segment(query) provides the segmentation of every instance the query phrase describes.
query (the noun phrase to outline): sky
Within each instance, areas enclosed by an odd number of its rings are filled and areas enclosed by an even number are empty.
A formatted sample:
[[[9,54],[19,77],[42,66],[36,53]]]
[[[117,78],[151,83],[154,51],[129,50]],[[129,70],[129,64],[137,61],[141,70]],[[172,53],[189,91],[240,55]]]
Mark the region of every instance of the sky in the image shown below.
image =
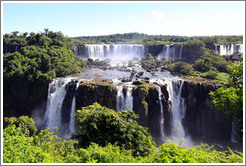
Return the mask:
[[[24,3],[11,3],[7,1],[2,4],[2,12],[3,34],[18,31],[22,33],[27,32],[43,32],[45,27],[54,32],[60,31],[65,35],[70,37],[81,36],[92,36],[134,32],[143,33],[151,35],[168,35],[191,36],[235,35],[243,35],[245,32],[245,2],[230,1],[214,2],[210,1],[206,2],[150,2],[139,1],[137,2],[99,2],[91,3],[93,2],[82,3],[65,1],[49,3],[45,2],[36,3],[32,2]]]

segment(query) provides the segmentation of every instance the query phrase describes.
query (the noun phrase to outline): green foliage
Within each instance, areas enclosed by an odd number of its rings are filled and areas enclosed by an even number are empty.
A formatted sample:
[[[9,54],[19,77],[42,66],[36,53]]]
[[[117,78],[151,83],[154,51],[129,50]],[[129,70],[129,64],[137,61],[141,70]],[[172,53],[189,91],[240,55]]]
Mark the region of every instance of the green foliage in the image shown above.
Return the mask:
[[[135,120],[137,116],[133,111],[129,111],[115,112],[115,111],[102,106],[96,103],[87,107],[83,107],[82,110],[77,110],[76,115],[76,121],[79,127],[77,131],[78,135],[77,137],[79,141],[79,145],[82,147],[88,147],[91,142],[97,143],[101,146],[105,146],[110,143],[115,144],[123,148],[128,150],[132,150],[134,156],[145,156],[149,154],[153,150],[154,146],[153,142],[150,140],[152,139],[150,135],[147,131],[147,129],[139,125]]]
[[[34,125],[34,121],[26,116],[23,116],[19,118],[7,118],[8,126],[4,129],[3,134],[3,162],[6,163],[46,163],[63,162],[67,162],[67,158],[71,155],[75,155],[75,148],[77,144],[76,141],[64,141],[66,140],[61,141],[57,136],[53,134],[55,132],[49,132],[47,127],[46,131],[42,129],[38,135],[33,135],[36,131],[36,127]]]
[[[72,40],[76,40],[73,42],[78,44],[85,43],[90,43],[94,44],[103,43],[138,43],[146,45],[162,45],[169,44],[174,42],[176,43],[181,42],[179,43],[187,42],[191,40],[198,40],[202,41],[205,45],[205,47],[210,49],[212,48],[214,43],[222,44],[233,43],[242,43],[243,41],[243,36],[219,36],[207,37],[209,36],[197,37],[178,36],[170,35],[149,35],[141,33],[126,33],[122,34],[105,35],[101,36],[83,36],[71,38]]]
[[[143,68],[148,71],[155,70],[156,70],[157,66],[157,62],[153,56],[150,55],[152,54],[148,54],[147,57],[142,58],[142,59],[141,63]]]
[[[220,83],[220,81],[224,82],[228,80],[229,78],[229,74],[228,73],[221,72],[217,73],[217,76],[215,77],[215,81],[216,79],[218,83],[218,80]]]
[[[149,88],[150,85],[148,84],[142,84],[138,86],[138,99],[141,101],[145,100],[145,98],[146,98],[148,94]]]
[[[5,110],[13,109],[26,114],[38,103],[42,102],[47,96],[47,89],[48,85],[55,77],[59,77],[74,73],[80,70],[85,66],[85,62],[74,54],[70,47],[69,39],[63,36],[62,32],[52,32],[45,29],[45,33],[30,33],[29,37],[27,34],[20,35],[16,32],[11,35],[4,35],[4,50],[5,54],[3,56],[3,70],[4,92],[4,99],[12,104],[5,103]],[[15,45],[18,46],[18,50],[11,50],[10,48]]]
[[[161,145],[158,149],[158,153],[154,156],[153,157],[153,162],[160,163],[218,163],[239,162],[243,162],[242,153],[238,152],[237,151],[238,155],[230,150],[230,154],[228,156],[225,152],[221,152],[213,150],[213,146],[209,146],[205,144],[198,145],[189,149],[184,148],[181,142],[180,146],[170,142],[169,143]]]
[[[202,41],[195,39],[194,40],[190,40],[185,44],[188,46],[189,50],[188,55],[189,55],[189,59],[192,61],[193,61],[204,55],[205,55],[206,50],[205,45]]]
[[[233,122],[234,120],[235,125],[238,129],[238,134],[242,135],[243,129],[243,62],[239,62],[229,66],[228,68],[229,72],[229,80],[223,83],[221,87],[214,92],[211,92],[210,94],[217,109],[224,112],[226,117],[232,119]]]
[[[236,151],[233,152],[230,148],[228,152],[221,152],[213,150],[213,146],[209,146],[205,144],[198,145],[189,149],[184,148],[182,142],[176,145],[170,141],[160,146],[158,149],[153,147],[150,151],[142,156],[136,156],[136,151],[135,147],[131,148],[124,146],[119,146],[118,142],[113,143],[108,143],[104,147],[96,143],[90,142],[88,146],[84,148],[79,148],[77,140],[62,140],[55,135],[54,132],[48,132],[49,128],[40,131],[38,135],[29,134],[23,129],[32,130],[34,121],[25,116],[18,118],[7,118],[8,126],[3,131],[3,162],[6,163],[243,163],[243,153]],[[144,129],[134,122],[136,115],[132,112],[123,111],[115,114],[118,114],[117,118],[126,123],[131,123],[127,126],[131,128],[125,137],[131,137],[133,140],[126,140],[129,141],[133,144],[138,144],[138,151],[140,151],[142,145],[146,147],[151,144],[150,139],[138,139],[147,133]],[[101,107],[97,104],[90,107],[93,108],[106,109]],[[100,116],[100,114],[97,114],[93,117]],[[99,119],[95,118],[94,123]],[[90,117],[90,113],[88,112],[88,118]],[[145,134],[140,134],[143,130]],[[106,134],[107,136],[107,130],[105,130]],[[113,114],[110,111],[109,114]],[[131,118],[132,122],[129,121]]]
[[[80,160],[79,162],[86,163],[133,163],[138,162],[136,158],[133,157],[131,152],[132,151],[123,149],[118,146],[113,145],[109,143],[109,144],[104,147],[97,145],[99,144],[91,143],[87,149],[79,149],[78,153]]]
[[[27,116],[22,116],[18,118],[14,117],[7,117],[5,118],[5,122],[9,125],[14,125],[20,129],[21,133],[23,133],[25,137],[26,136],[34,136],[37,131],[37,128],[35,127],[35,123],[33,119],[32,119]]]
[[[215,72],[216,74],[219,70],[219,72],[227,72],[227,67],[228,63],[222,56],[218,55],[215,55],[207,54],[203,56],[195,61],[193,65],[194,69],[201,72],[206,72],[211,71],[209,72],[212,77],[210,78],[215,78],[216,76]]]
[[[206,77],[207,78],[212,79],[216,78],[217,74],[218,76],[218,71],[214,70],[215,69],[211,69],[207,72]]]
[[[176,62],[172,68],[172,73],[176,74],[179,73],[177,74],[187,75],[192,74],[193,70],[194,70],[192,66],[192,65],[189,64],[185,62]]]

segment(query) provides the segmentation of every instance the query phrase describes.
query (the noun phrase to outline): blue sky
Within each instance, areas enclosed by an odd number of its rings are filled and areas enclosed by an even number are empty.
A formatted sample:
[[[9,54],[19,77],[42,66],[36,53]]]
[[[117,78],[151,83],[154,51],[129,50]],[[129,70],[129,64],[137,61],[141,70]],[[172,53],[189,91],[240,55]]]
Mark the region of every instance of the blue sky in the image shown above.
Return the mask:
[[[174,35],[183,35],[187,36],[204,35],[243,35],[245,31],[245,13],[244,2],[238,2],[232,1],[228,2],[175,2],[169,3],[158,2],[154,3],[150,2],[146,3],[142,2],[130,3],[109,2],[99,3],[63,3],[65,2],[57,3],[6,3],[8,2],[3,3],[3,33],[10,33],[14,31],[27,32],[40,32],[47,28],[53,31],[61,31],[66,35],[71,37],[76,36],[82,36],[105,35],[119,33],[137,32],[151,34]]]

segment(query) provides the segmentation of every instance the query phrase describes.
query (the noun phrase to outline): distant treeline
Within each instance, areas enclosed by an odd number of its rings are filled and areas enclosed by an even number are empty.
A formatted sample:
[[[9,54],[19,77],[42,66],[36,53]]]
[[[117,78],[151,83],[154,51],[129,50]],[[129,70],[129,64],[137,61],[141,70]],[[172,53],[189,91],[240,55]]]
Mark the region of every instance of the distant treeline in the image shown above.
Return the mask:
[[[204,43],[209,42],[220,44],[239,43],[243,43],[243,37],[242,35],[236,36],[194,36],[190,37],[184,36],[164,35],[149,35],[141,33],[126,33],[122,34],[105,35],[101,36],[86,36],[74,37],[72,38],[75,45],[76,44],[85,44],[89,43],[93,44],[106,43],[137,43],[147,45],[157,45],[173,43],[180,43],[187,42],[190,40],[198,39],[199,40],[204,41]]]

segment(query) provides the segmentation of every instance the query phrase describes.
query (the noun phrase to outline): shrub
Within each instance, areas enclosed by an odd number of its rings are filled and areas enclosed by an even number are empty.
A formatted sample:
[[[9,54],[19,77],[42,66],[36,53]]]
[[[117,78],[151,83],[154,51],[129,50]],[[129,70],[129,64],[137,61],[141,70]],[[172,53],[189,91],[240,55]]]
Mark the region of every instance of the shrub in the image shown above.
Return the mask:
[[[207,72],[206,77],[207,78],[212,79],[216,78],[217,74],[218,76],[218,71],[214,70],[215,69],[211,69]]]
[[[143,58],[141,62],[143,68],[148,71],[155,70],[156,70],[157,66],[157,62],[153,56],[150,55],[152,54],[148,54],[147,57]]]
[[[35,123],[33,119],[32,119],[27,116],[22,116],[18,118],[14,117],[8,117],[10,118],[6,117],[5,120],[5,122],[10,126],[14,125],[18,128],[20,129],[20,133],[26,136],[34,136],[37,131],[37,128],[35,127]]]
[[[176,74],[179,74],[188,75],[192,73],[194,69],[193,68],[191,65],[185,62],[177,62],[177,64],[176,62],[172,68],[172,72]]]
[[[135,121],[138,116],[132,111],[128,111],[116,112],[114,110],[104,107],[97,103],[93,103],[95,104],[85,107],[83,107],[82,110],[77,110],[76,115],[76,121],[79,127],[78,132],[77,138],[81,147],[88,147],[92,141],[93,142],[101,146],[105,146],[110,143],[119,146],[128,150],[131,149],[133,150],[133,156],[145,156],[150,154],[154,147],[154,143],[150,140],[152,139],[150,135],[147,131],[147,129],[141,126]]]

